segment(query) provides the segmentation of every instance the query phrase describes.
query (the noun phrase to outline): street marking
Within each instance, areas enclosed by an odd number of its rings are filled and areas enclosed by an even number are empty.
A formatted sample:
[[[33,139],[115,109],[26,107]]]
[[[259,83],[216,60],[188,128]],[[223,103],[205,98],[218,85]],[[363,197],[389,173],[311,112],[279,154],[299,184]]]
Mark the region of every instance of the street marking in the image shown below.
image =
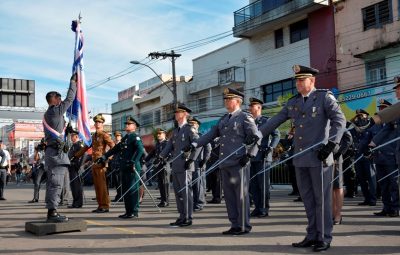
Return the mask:
[[[84,220],[89,224],[103,226],[115,229],[116,230],[123,231],[121,232],[126,232],[132,234],[138,234],[138,232],[124,228],[114,227],[111,225],[109,225],[102,223],[90,220]]]

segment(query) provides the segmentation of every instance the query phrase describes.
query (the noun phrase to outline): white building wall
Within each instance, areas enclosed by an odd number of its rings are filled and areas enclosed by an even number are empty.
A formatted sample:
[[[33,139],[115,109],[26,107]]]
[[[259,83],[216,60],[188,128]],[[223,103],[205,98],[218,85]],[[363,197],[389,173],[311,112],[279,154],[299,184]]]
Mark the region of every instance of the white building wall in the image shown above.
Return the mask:
[[[292,65],[298,64],[308,66],[310,65],[310,61],[309,42],[308,38],[291,44],[290,41],[290,34],[289,25],[299,20],[293,20],[275,29],[283,28],[283,32],[284,46],[277,49],[275,47],[275,38],[274,31],[260,34],[256,37],[252,37],[249,44],[249,60],[246,64],[247,79],[245,88],[246,94],[246,98],[251,97],[258,97],[262,99],[261,86],[274,82],[293,77]]]
[[[244,66],[243,59],[247,59],[248,55],[248,40],[242,39],[216,50],[194,59],[193,60],[193,82],[188,89],[188,93],[193,93],[197,92],[214,87],[218,85],[218,72],[225,69],[235,66],[242,67]]]

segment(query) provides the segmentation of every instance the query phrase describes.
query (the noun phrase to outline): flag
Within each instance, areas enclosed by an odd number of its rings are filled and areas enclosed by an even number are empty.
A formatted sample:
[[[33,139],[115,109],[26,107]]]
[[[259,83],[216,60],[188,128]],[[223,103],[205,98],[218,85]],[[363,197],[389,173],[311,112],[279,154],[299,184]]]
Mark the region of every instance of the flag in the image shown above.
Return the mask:
[[[67,112],[67,116],[76,123],[76,127],[79,134],[80,139],[84,142],[85,145],[89,146],[91,145],[90,124],[88,114],[87,103],[86,88],[84,71],[83,56],[83,52],[84,40],[80,25],[80,19],[73,21],[71,27],[72,31],[75,32],[75,39],[74,60],[72,68],[72,74],[77,73],[77,91],[76,96],[73,103],[70,107]]]

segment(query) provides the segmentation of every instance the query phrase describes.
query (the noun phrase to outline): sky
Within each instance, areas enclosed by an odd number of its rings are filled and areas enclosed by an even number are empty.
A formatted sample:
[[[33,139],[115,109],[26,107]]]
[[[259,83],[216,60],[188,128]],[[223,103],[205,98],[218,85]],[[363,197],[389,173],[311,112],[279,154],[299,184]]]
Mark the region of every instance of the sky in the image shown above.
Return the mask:
[[[56,90],[65,96],[71,74],[74,49],[75,35],[70,28],[72,20],[77,19],[80,12],[82,17],[82,30],[84,34],[84,60],[89,110],[94,113],[111,111],[111,104],[117,101],[117,92],[154,77],[154,73],[150,69],[133,67],[129,62],[133,60],[147,62],[147,53],[166,50],[231,30],[233,26],[233,12],[248,4],[245,0],[114,0],[79,1],[75,0],[64,1],[58,0],[0,0],[0,78],[9,78],[35,80],[36,88],[36,107],[46,107],[45,95],[48,91]],[[176,63],[176,75],[192,75],[192,59],[237,40],[232,35],[228,37],[195,49],[182,52]],[[150,66],[158,73],[171,73],[171,62],[167,59],[155,63]],[[134,72],[96,87],[94,85],[126,69]]]

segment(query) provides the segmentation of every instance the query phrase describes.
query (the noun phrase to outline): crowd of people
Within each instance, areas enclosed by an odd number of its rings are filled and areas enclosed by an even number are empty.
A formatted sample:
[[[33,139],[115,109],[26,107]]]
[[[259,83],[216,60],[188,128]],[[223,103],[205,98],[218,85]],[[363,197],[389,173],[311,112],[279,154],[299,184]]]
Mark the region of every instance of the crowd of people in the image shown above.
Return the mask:
[[[393,217],[399,217],[399,120],[382,113],[393,107],[387,100],[380,101],[378,114],[372,118],[364,109],[357,109],[354,117],[347,122],[336,99],[329,90],[315,89],[315,76],[319,70],[303,66],[293,66],[298,94],[289,99],[280,112],[270,118],[262,115],[263,101],[256,98],[249,98],[248,112],[242,111],[244,93],[228,87],[222,92],[227,112],[207,134],[199,134],[200,120],[190,115],[191,109],[182,104],[176,105],[175,113],[176,127],[169,132],[161,127],[156,130],[154,150],[147,154],[136,130],[140,125],[133,117],[128,117],[125,123],[125,136],[120,132],[114,132],[114,138],[103,130],[104,117],[100,114],[94,117],[96,131],[92,136],[92,146],[85,146],[79,139],[79,133],[72,129],[69,133],[72,143],[71,147],[60,138],[65,124],[63,115],[75,96],[76,88],[76,75],[72,76],[66,99],[62,101],[59,92],[49,92],[46,97],[49,107],[44,117],[45,137],[35,149],[36,173],[34,183],[34,195],[31,203],[39,202],[39,190],[45,173],[47,177],[46,194],[47,222],[68,222],[68,217],[59,214],[57,210],[70,189],[74,200],[69,208],[81,208],[83,204],[82,179],[91,168],[98,206],[92,213],[108,213],[110,209],[109,177],[116,189],[115,202],[124,202],[126,212],[118,217],[122,219],[138,218],[141,199],[144,194],[146,176],[149,183],[156,178],[161,199],[156,207],[168,207],[170,203],[170,183],[172,182],[178,214],[177,219],[169,225],[173,227],[186,227],[193,224],[193,212],[203,210],[207,203],[220,203],[224,197],[230,227],[223,235],[245,235],[252,231],[250,217],[269,217],[270,199],[270,171],[277,162],[273,162],[273,153],[278,146],[283,149],[279,162],[284,162],[288,170],[293,188],[291,195],[298,195],[297,201],[303,201],[308,221],[306,237],[301,242],[293,243],[293,247],[313,247],[314,252],[330,249],[333,226],[343,223],[342,210],[344,197],[353,198],[360,187],[364,200],[359,206],[376,206],[377,198],[382,197],[383,208],[373,215]],[[292,124],[287,136],[281,139],[278,127],[288,119]],[[4,150],[0,150],[1,180],[8,167]],[[396,79],[396,95],[400,100],[400,80]],[[205,195],[207,188],[211,191],[212,199],[206,202]],[[93,150],[90,157],[86,154],[89,149]],[[250,203],[254,204],[254,210],[250,210]]]

